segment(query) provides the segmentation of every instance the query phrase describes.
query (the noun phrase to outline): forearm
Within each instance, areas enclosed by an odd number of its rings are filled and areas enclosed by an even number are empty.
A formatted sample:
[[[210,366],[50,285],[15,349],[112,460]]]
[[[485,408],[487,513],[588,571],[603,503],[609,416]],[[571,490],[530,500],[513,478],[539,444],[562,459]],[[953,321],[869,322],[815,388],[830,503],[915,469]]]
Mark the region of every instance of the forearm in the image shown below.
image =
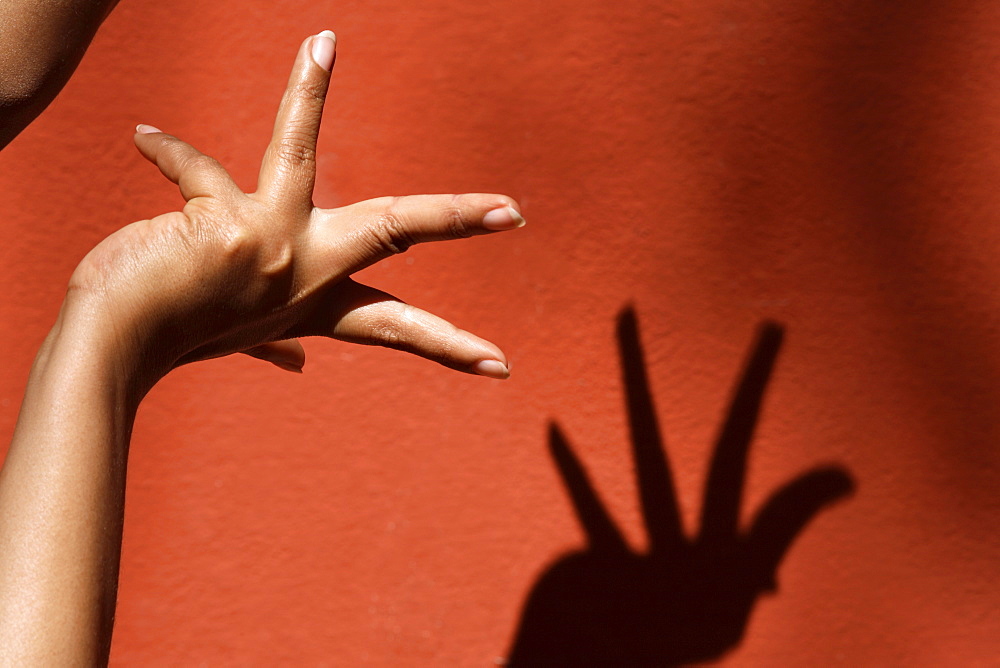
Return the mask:
[[[6,145],[48,106],[65,84],[79,63],[101,23],[119,0],[4,0],[0,5],[0,148]]]
[[[88,665],[106,661],[114,614],[121,540],[127,452],[138,396],[130,373],[122,362],[122,352],[88,319],[64,311],[36,358],[12,443],[0,475],[0,658],[3,664]]]

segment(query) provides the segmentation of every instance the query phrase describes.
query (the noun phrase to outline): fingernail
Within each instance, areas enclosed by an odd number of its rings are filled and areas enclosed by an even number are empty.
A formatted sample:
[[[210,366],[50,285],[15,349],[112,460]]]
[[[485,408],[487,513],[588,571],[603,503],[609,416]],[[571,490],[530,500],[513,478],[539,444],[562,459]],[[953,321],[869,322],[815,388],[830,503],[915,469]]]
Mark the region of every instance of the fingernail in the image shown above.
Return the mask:
[[[313,37],[311,48],[311,54],[314,61],[327,72],[331,71],[333,65],[335,52],[335,34],[329,30],[325,30]]]
[[[140,124],[136,126],[136,133],[142,134],[161,133],[161,130],[153,126],[145,124]]]
[[[483,218],[483,226],[487,229],[497,231],[508,230],[523,227],[526,223],[523,217],[512,207],[509,205],[489,211]]]
[[[280,368],[288,371],[297,373],[302,374],[303,370],[301,366],[293,363],[287,362],[272,361],[272,363]]]
[[[507,379],[510,375],[508,368],[502,362],[495,360],[483,360],[476,363],[473,368],[476,373],[483,376],[496,379]]]

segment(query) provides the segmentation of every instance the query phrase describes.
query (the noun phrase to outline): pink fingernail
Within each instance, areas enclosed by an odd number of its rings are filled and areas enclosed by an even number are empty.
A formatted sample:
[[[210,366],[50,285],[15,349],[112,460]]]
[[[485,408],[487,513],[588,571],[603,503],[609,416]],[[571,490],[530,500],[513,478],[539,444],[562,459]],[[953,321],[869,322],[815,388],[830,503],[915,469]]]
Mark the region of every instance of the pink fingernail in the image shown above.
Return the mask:
[[[140,134],[144,134],[161,133],[161,130],[153,126],[145,124],[140,124],[136,126],[136,132]]]
[[[311,54],[314,61],[327,72],[331,71],[333,65],[335,52],[335,34],[329,30],[325,30],[313,37],[311,48]]]
[[[509,205],[489,211],[483,218],[483,227],[489,230],[500,231],[514,229],[523,227],[526,223],[523,217],[512,207]]]
[[[497,360],[483,360],[476,363],[473,368],[476,373],[483,376],[496,379],[507,379],[510,375],[508,368],[504,364]]]

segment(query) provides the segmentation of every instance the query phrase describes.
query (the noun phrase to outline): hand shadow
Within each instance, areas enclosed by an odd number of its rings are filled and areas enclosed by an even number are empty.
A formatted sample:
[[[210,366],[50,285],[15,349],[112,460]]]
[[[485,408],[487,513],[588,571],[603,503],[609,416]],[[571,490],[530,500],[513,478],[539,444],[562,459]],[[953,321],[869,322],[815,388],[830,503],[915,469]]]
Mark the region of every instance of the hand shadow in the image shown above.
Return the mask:
[[[776,591],[776,570],[798,534],[826,506],[851,493],[855,484],[846,470],[833,466],[817,468],[800,476],[773,493],[744,532],[738,527],[748,452],[766,386],[782,340],[783,329],[775,323],[763,323],[717,441],[706,486],[698,536],[684,536],[675,488],[665,454],[647,381],[634,312],[627,308],[620,317],[618,328],[640,502],[651,548],[644,555],[632,551],[609,515],[558,426],[550,425],[550,449],[588,539],[587,549],[567,554],[546,570],[532,590],[509,656],[511,666],[666,666],[713,659],[736,647],[743,637],[753,605],[762,593]]]

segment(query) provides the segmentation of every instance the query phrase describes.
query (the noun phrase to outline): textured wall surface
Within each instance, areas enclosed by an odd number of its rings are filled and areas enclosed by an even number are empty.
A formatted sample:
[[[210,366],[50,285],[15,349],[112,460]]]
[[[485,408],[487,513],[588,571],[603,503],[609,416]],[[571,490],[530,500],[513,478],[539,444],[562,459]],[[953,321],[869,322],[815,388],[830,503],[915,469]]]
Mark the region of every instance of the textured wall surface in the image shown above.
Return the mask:
[[[321,141],[317,204],[330,207],[389,193],[496,191],[519,199],[529,225],[512,234],[420,247],[366,271],[363,279],[499,343],[513,361],[513,379],[503,383],[462,375],[389,351],[309,339],[305,375],[285,374],[255,360],[226,358],[179,369],[156,387],[141,408],[132,448],[114,665],[325,665],[490,666],[517,648],[524,663],[587,650],[654,664],[719,657],[723,665],[995,665],[1000,656],[1000,414],[1000,4],[962,1],[660,0],[237,2],[121,0],[70,84],[47,112],[0,156],[3,242],[0,246],[0,435],[9,440],[31,360],[55,315],[70,271],[89,248],[120,225],[178,207],[178,193],[130,145],[135,123],[152,123],[215,156],[249,189],[299,40],[326,27],[339,33],[339,55]]]

